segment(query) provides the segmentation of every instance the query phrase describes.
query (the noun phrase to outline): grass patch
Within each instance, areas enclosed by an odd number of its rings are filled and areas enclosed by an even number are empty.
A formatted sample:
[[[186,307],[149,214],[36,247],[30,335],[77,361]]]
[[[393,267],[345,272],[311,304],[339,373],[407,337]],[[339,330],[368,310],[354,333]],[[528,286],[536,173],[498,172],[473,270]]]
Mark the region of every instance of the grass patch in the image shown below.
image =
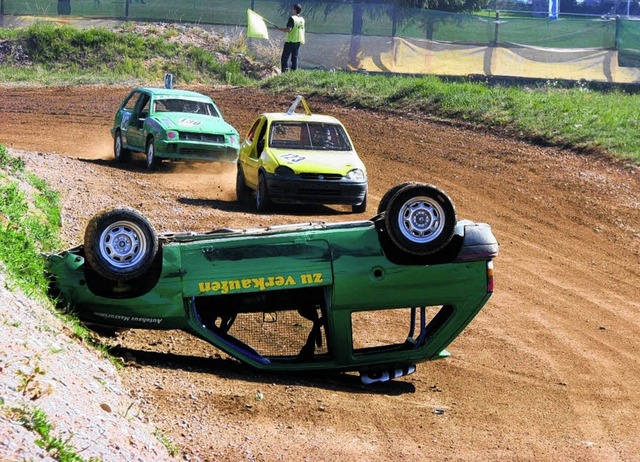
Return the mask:
[[[168,438],[160,429],[156,428],[154,435],[166,448],[169,454],[173,457],[177,456],[179,452],[179,447]]]
[[[237,52],[248,53],[243,44],[207,35],[198,28],[200,44],[178,41],[183,31],[168,26],[148,27],[143,34],[136,30],[134,26],[126,25],[119,29],[96,28],[82,29],[45,22],[36,22],[28,27],[15,29],[0,29],[0,40],[11,39],[0,66],[0,79],[11,82],[36,82],[47,84],[121,83],[134,80],[159,81],[167,71],[173,73],[176,80],[185,83],[221,83],[248,84],[251,80],[242,74],[240,63],[234,56]]]
[[[637,108],[640,104],[640,95],[626,93],[621,90],[605,91],[592,90],[578,81],[573,87],[560,87],[555,81],[533,86],[505,86],[463,81],[446,81],[434,76],[417,77],[393,75],[373,75],[342,72],[310,71],[297,71],[262,81],[261,87],[277,92],[292,92],[338,100],[347,105],[380,110],[393,110],[408,113],[426,114],[449,119],[456,119],[508,131],[520,137],[541,143],[580,150],[596,150],[640,166],[640,140],[637,136],[640,118]]]
[[[32,294],[45,295],[48,285],[44,272],[44,262],[39,252],[51,251],[59,245],[60,214],[59,198],[57,193],[48,188],[45,182],[26,172],[22,159],[10,156],[4,146],[0,144],[0,257],[13,281],[26,292]]]
[[[47,417],[46,412],[36,408],[30,411],[13,409],[13,412],[21,414],[20,421],[23,426],[30,431],[36,433],[39,437],[34,443],[45,450],[54,459],[61,462],[83,462],[86,460],[81,457],[70,443],[71,436],[68,440],[63,440],[53,435],[53,428]],[[89,458],[88,462],[97,462],[101,459],[95,458]]]
[[[21,158],[10,155],[4,145],[0,145],[0,260],[8,273],[10,282],[21,288],[25,293],[38,299],[45,299],[49,291],[49,282],[45,275],[45,260],[40,253],[57,251],[61,244],[59,234],[61,228],[59,195],[48,187],[46,182],[25,170],[24,162]],[[108,347],[95,340],[91,332],[81,323],[77,317],[64,306],[59,306],[60,309],[54,312],[66,325],[71,331],[73,336],[97,349],[119,369],[123,362],[109,354]]]

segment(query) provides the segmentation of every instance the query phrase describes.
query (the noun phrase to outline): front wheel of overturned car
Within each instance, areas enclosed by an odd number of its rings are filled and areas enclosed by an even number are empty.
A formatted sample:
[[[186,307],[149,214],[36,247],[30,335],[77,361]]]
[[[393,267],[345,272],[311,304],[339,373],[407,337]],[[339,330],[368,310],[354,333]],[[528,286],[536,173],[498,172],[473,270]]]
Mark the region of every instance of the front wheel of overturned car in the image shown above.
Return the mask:
[[[153,264],[158,253],[159,245],[157,235],[151,223],[136,210],[125,208],[120,208],[96,214],[90,221],[85,231],[84,244],[85,257],[93,270],[100,275],[112,281],[125,281],[139,277],[146,273]]]
[[[259,175],[258,186],[256,192],[256,208],[257,212],[262,213],[266,212],[270,209],[271,203],[269,196],[268,190],[264,174],[260,173]]]
[[[454,205],[450,198],[441,190],[431,185],[417,183],[408,185],[399,190],[390,198],[386,209],[385,222],[385,228],[391,240],[399,250],[407,254],[419,256],[425,256],[435,253],[449,243],[454,234],[457,219]]]

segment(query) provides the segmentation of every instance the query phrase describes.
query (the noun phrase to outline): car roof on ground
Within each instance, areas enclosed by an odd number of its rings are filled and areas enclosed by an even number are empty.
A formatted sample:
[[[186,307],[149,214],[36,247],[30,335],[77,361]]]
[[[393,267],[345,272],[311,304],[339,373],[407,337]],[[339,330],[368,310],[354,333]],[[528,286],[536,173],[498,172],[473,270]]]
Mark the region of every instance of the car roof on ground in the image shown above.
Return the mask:
[[[167,96],[186,97],[205,98],[210,99],[210,97],[206,95],[196,92],[187,90],[171,89],[162,88],[144,87],[137,87],[136,89],[153,93],[156,96]]]

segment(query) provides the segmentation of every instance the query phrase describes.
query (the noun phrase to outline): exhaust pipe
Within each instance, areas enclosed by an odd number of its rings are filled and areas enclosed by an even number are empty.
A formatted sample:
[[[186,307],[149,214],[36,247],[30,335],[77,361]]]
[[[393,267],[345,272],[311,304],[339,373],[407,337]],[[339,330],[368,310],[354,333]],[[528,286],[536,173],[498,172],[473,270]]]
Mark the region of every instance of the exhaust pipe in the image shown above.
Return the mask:
[[[414,373],[416,369],[416,365],[412,365],[402,368],[390,369],[375,371],[369,371],[360,373],[361,382],[366,385],[379,382],[384,382]]]

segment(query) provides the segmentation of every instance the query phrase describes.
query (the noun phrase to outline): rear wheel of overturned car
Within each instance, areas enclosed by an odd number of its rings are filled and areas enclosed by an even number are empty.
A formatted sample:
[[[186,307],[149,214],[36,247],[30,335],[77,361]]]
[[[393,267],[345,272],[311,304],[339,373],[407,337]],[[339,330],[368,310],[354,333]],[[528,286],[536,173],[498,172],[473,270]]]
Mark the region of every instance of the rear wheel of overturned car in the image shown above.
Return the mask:
[[[250,190],[246,185],[242,168],[239,164],[237,167],[236,186],[236,197],[239,202],[244,203],[248,202],[250,198]]]
[[[112,281],[124,281],[136,278],[145,274],[153,264],[158,254],[159,245],[157,235],[151,223],[136,210],[125,208],[121,208],[98,213],[90,221],[85,231],[84,244],[85,256],[91,268],[100,275]]]
[[[407,254],[418,256],[425,256],[435,253],[449,243],[454,234],[457,219],[454,205],[450,198],[441,190],[432,185],[416,184],[407,185],[399,190],[389,199],[385,217],[385,228],[390,238],[397,248]]]
[[[271,203],[264,174],[260,173],[259,175],[258,186],[256,192],[256,210],[261,213],[268,211],[271,205]]]
[[[121,132],[120,130],[117,130],[115,134],[114,143],[114,153],[115,161],[119,163],[123,163],[123,162],[127,161],[130,155],[130,151],[124,148]]]
[[[146,149],[146,166],[147,170],[155,170],[159,167],[160,161],[155,154],[155,145],[153,137],[150,137],[147,142]]]

